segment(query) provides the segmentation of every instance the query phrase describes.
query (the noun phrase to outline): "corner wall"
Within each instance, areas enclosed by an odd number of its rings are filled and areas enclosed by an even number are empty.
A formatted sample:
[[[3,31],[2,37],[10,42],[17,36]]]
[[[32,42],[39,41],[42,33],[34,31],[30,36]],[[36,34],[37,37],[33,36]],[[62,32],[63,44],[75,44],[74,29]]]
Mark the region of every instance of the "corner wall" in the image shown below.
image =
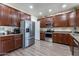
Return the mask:
[[[40,40],[40,21],[37,21],[37,17],[33,16],[31,16],[31,20],[35,22],[35,38],[36,40]]]

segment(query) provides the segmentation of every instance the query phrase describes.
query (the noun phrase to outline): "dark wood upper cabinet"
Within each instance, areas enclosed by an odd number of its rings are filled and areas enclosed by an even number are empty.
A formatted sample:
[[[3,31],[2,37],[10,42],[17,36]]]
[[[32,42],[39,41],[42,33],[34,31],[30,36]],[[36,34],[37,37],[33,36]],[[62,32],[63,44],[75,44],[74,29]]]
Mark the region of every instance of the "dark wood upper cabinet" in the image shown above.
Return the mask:
[[[12,26],[16,26],[19,27],[20,25],[21,18],[20,13],[20,12],[14,9],[12,9],[11,12],[12,24]]]
[[[46,28],[47,27],[46,23],[47,25],[47,19],[46,18],[42,18],[41,20],[40,18],[40,27],[42,28]]]
[[[66,13],[67,15],[67,19],[68,21],[67,26],[69,27],[73,27],[75,24],[76,17],[75,16],[75,11],[73,11]]]
[[[65,14],[62,14],[54,16],[54,27],[67,27],[67,15]]]
[[[31,20],[31,16],[27,14],[21,12],[20,15],[21,13],[21,20]]]
[[[0,4],[0,25],[1,25],[5,26],[3,25],[7,26],[11,25],[11,19],[10,15],[11,11],[10,8],[4,5]]]
[[[48,26],[44,24],[48,24],[49,19],[50,20],[52,24],[53,27],[73,27],[75,24],[76,21],[78,27],[79,22],[78,24],[79,20],[78,22],[78,15],[77,17],[77,21],[76,18],[76,12],[74,11],[69,11],[69,12],[57,15],[49,17],[42,18],[40,19],[40,23],[42,28],[46,27]]]
[[[76,26],[79,27],[79,9],[77,9],[76,12]]]
[[[7,6],[3,4],[0,4],[0,25],[3,26],[14,26],[19,27],[20,25],[20,21],[23,20],[31,20],[31,16],[30,15],[15,9],[11,7]]]
[[[46,17],[46,18],[41,18],[41,19],[39,19],[40,20],[40,26],[41,28],[45,28],[48,27],[50,25],[50,26],[53,26],[54,21],[53,21],[53,17]],[[51,24],[51,25],[50,24]]]

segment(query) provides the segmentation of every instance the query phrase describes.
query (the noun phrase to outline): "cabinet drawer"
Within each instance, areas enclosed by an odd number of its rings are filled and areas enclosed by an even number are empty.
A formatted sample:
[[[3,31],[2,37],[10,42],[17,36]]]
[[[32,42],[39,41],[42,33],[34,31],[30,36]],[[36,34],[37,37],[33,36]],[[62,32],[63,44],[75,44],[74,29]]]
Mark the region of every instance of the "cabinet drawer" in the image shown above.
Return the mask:
[[[22,38],[22,35],[15,35],[17,36],[13,36],[16,38]]]
[[[22,39],[20,38],[16,39],[15,37],[15,49],[22,47]]]
[[[40,32],[40,38],[41,40],[45,40],[45,32]]]

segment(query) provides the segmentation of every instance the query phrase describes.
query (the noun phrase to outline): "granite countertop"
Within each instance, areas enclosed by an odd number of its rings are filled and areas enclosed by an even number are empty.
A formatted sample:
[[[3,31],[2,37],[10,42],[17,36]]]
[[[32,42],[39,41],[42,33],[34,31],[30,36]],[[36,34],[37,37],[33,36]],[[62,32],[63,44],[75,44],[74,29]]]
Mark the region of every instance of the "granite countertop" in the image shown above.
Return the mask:
[[[71,31],[50,31],[53,33],[57,33],[68,34],[73,32]],[[40,31],[43,32],[47,32],[45,31]]]
[[[21,33],[17,34],[10,34],[4,35],[0,35],[0,37],[9,36],[17,35],[21,35]]]
[[[74,39],[75,37],[75,40],[79,42],[79,34],[75,33],[72,33],[72,31],[66,31],[62,30],[64,31],[55,31],[52,33],[59,33],[66,34],[70,34]],[[45,32],[47,31],[42,31]]]
[[[73,33],[75,34],[71,33],[70,34],[74,39],[75,37],[75,40],[79,42],[79,34]]]

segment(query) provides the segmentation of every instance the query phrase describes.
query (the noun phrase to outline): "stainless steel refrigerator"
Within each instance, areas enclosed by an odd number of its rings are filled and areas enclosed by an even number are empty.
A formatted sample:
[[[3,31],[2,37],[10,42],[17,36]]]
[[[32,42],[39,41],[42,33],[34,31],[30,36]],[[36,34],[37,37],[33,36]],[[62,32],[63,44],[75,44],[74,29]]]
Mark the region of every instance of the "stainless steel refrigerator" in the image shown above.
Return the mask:
[[[31,21],[27,20],[23,21],[21,21],[20,30],[23,35],[23,48],[29,47],[30,46],[34,44],[35,42],[35,23]]]

